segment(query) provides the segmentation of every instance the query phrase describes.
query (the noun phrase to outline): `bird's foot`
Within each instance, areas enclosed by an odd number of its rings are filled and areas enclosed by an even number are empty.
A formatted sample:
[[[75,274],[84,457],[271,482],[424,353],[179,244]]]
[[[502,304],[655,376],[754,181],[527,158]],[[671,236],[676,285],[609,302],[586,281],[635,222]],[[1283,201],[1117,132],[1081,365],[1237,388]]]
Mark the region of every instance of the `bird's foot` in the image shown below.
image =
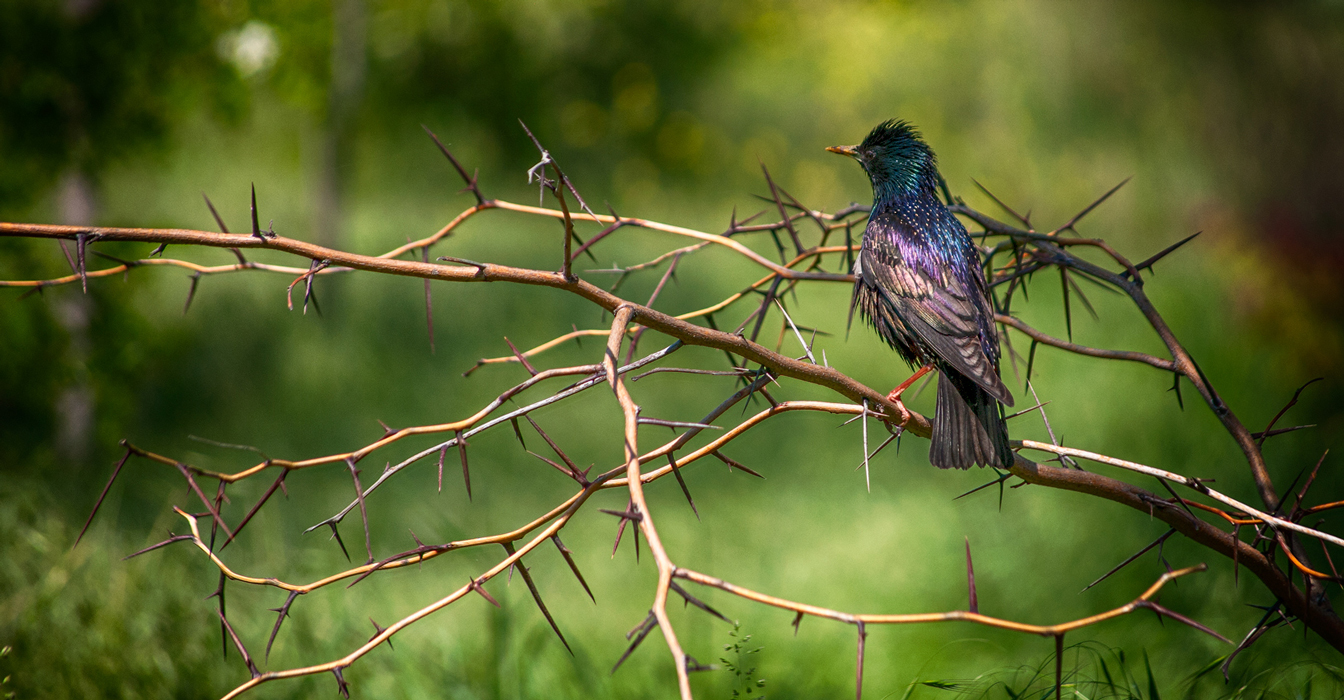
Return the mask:
[[[894,390],[886,396],[887,400],[895,406],[899,413],[899,417],[898,426],[903,429],[912,418],[912,414],[904,405],[900,398],[901,391]]]
[[[900,419],[899,424],[903,429],[912,417],[912,415],[905,407],[900,398],[904,391],[906,390],[918,380],[933,369],[933,365],[925,365],[918,370],[910,377],[892,390],[887,396],[887,400],[896,406],[900,414]]]

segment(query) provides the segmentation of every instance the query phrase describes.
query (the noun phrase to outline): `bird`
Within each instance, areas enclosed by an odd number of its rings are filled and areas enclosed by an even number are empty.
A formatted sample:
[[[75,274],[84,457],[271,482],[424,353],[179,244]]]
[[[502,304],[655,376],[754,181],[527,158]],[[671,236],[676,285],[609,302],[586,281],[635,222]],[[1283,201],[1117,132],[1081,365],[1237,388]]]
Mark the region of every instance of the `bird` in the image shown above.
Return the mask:
[[[855,281],[849,312],[851,321],[856,307],[869,325],[917,371],[887,397],[901,412],[902,426],[910,417],[900,398],[903,391],[931,370],[939,376],[929,458],[935,467],[967,469],[973,465],[1006,468],[1014,459],[1001,406],[1013,406],[1013,397],[999,376],[999,341],[979,253],[965,227],[937,197],[936,188],[940,180],[935,154],[915,127],[906,121],[891,120],[879,124],[857,146],[832,146],[826,150],[856,159],[871,179],[873,203],[853,269]]]

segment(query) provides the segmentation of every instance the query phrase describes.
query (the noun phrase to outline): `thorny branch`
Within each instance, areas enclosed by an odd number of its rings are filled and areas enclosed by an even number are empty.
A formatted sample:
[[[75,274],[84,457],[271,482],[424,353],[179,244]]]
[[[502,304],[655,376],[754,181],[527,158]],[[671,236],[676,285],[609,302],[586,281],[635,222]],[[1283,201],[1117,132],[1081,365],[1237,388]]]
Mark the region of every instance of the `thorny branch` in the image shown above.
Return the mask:
[[[298,596],[329,585],[425,562],[457,549],[502,544],[507,556],[453,592],[378,631],[371,640],[339,659],[302,668],[260,672],[220,607],[221,624],[248,664],[252,678],[226,695],[228,699],[270,680],[333,672],[343,693],[347,685],[341,671],[404,628],[475,592],[495,604],[484,585],[512,568],[547,539],[555,543],[585,590],[592,594],[558,534],[596,491],[624,487],[630,496],[622,521],[635,523],[659,570],[648,617],[637,629],[627,657],[656,625],[673,656],[681,698],[691,698],[690,672],[701,668],[682,648],[666,610],[669,590],[719,616],[673,581],[681,577],[755,602],[857,625],[860,639],[857,692],[861,693],[865,625],[963,620],[1062,640],[1064,633],[1144,607],[1217,636],[1216,632],[1150,601],[1165,582],[1204,567],[1169,572],[1130,605],[1069,623],[1043,627],[989,617],[976,611],[891,615],[845,613],[780,599],[676,566],[661,539],[643,487],[671,473],[695,509],[680,470],[709,455],[749,471],[719,451],[752,428],[790,411],[815,411],[883,420],[895,431],[899,416],[884,396],[816,358],[806,334],[819,331],[796,325],[783,300],[805,282],[853,283],[851,274],[822,272],[822,261],[831,255],[847,270],[857,249],[852,232],[866,210],[856,205],[831,214],[805,208],[764,171],[778,221],[752,223],[766,212],[738,221],[716,234],[638,218],[594,214],[550,154],[529,132],[542,157],[528,175],[555,196],[559,210],[490,199],[434,133],[429,134],[463,180],[476,202],[435,233],[374,257],[330,249],[261,230],[253,194],[251,233],[231,235],[207,197],[206,204],[222,232],[0,223],[1,235],[75,241],[77,256],[64,251],[74,274],[38,281],[0,281],[0,286],[28,288],[30,294],[53,286],[89,282],[144,267],[175,266],[193,273],[188,305],[202,276],[255,270],[287,274],[304,283],[306,301],[316,278],[352,270],[415,277],[430,281],[499,282],[545,286],[572,293],[613,314],[610,329],[575,330],[522,352],[486,359],[466,372],[499,363],[522,363],[531,375],[467,417],[453,422],[386,430],[381,438],[354,451],[300,460],[270,459],[232,474],[202,469],[122,441],[126,452],[111,478],[115,480],[132,455],[178,469],[209,512],[201,515],[175,508],[191,529],[135,554],[190,540],[212,561],[224,579],[287,592],[266,651]],[[1145,294],[1142,274],[1193,236],[1135,265],[1104,241],[1078,237],[1076,225],[1116,190],[1117,186],[1052,232],[1040,233],[1000,201],[1026,228],[1011,227],[957,201],[950,208],[980,227],[988,282],[995,291],[996,321],[1032,339],[1027,378],[1039,344],[1094,358],[1144,363],[1192,384],[1241,449],[1265,507],[1259,509],[1208,487],[1206,480],[1058,444],[1014,440],[1014,447],[1087,460],[1190,489],[1192,498],[1167,498],[1120,480],[1077,468],[1052,467],[1017,456],[1008,474],[1030,483],[1113,500],[1156,518],[1255,575],[1275,597],[1278,608],[1344,651],[1344,626],[1320,594],[1325,584],[1340,579],[1311,567],[1301,537],[1340,546],[1344,539],[1298,522],[1307,514],[1344,506],[1344,501],[1303,506],[1314,472],[1287,513],[1266,468],[1261,446],[1277,422],[1298,396],[1261,433],[1251,433],[1226,405]],[[237,572],[222,559],[212,536],[217,527],[231,543],[293,470],[332,465],[354,479],[357,497],[341,511],[309,529],[327,527],[339,539],[338,524],[389,479],[425,458],[442,460],[456,447],[467,479],[467,438],[509,422],[522,440],[517,420],[605,382],[622,410],[624,462],[589,478],[537,424],[532,423],[564,464],[536,455],[577,484],[575,493],[514,530],[434,545],[415,540],[415,548],[378,560],[366,531],[368,562],[303,585]],[[1092,310],[1077,279],[1128,295],[1170,356],[1089,347],[1043,333],[1012,315],[1012,299],[1036,271],[1058,269],[1071,337],[1070,293]],[[490,210],[557,219],[564,226],[560,271],[534,270],[444,256],[433,264],[428,253],[469,219]],[[655,372],[725,373],[659,365],[631,378],[630,372],[660,363],[685,345],[724,351],[743,386],[698,421],[642,417],[629,384]],[[707,247],[720,247],[762,269],[766,275],[712,306],[672,315],[654,308],[660,292],[684,260]],[[576,276],[570,263],[625,229],[641,229],[695,241],[641,264],[589,273],[616,272],[620,276],[610,292]],[[368,486],[361,485],[357,462],[411,435],[449,434],[453,436],[386,468]],[[232,530],[221,512],[225,486],[262,474],[277,469],[277,479]],[[568,340],[605,336],[604,355],[594,364],[538,370],[530,363]],[[766,387],[784,377],[805,381],[833,391],[847,402],[777,401]],[[213,266],[156,256],[168,245],[229,248],[239,262]],[[669,265],[646,305],[615,295],[621,279],[665,264]],[[114,240],[160,244],[154,254],[139,260],[116,259],[90,247]],[[755,295],[765,296],[733,332],[719,331],[714,316]],[[680,427],[684,431],[660,447],[639,452],[640,424]],[[310,260],[307,268],[249,262],[242,250],[264,248]],[[574,384],[501,414],[505,403],[560,376],[576,380]],[[760,393],[770,406],[730,426],[713,425],[733,406]],[[636,342],[649,329],[674,338],[673,344],[635,360]],[[754,342],[772,308],[782,316],[775,350]],[[770,233],[783,261],[773,262],[742,241],[757,233]],[[1072,254],[1075,248],[1099,250],[1119,267],[1118,273]],[[928,437],[929,420],[915,413],[905,427],[913,436]],[[812,221],[820,236],[810,248],[797,222]],[[528,588],[558,636],[559,631],[528,574]],[[780,353],[789,334],[803,347],[801,358]],[[115,265],[90,271],[87,253],[110,259]],[[218,497],[209,499],[196,479],[216,480]],[[584,241],[575,224],[597,224],[603,229]],[[690,446],[706,428],[722,429],[697,447]],[[783,232],[794,246],[790,259],[778,241]],[[1256,531],[1250,544],[1239,539],[1243,525]],[[210,518],[211,538],[201,536],[201,517]],[[626,363],[618,361],[625,337],[631,337]],[[827,245],[832,234],[843,232],[845,245]],[[566,192],[577,201],[580,211],[569,211]],[[975,601],[968,543],[968,581]],[[1293,585],[1293,570],[1305,583]]]

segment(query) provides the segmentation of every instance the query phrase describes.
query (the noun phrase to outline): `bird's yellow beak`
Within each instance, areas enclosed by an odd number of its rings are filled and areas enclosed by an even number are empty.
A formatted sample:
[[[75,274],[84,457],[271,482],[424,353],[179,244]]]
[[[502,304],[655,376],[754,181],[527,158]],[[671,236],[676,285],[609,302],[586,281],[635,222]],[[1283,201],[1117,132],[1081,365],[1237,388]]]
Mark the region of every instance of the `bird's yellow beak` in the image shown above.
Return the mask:
[[[852,157],[856,157],[858,152],[856,146],[832,146],[825,149],[830,152]]]

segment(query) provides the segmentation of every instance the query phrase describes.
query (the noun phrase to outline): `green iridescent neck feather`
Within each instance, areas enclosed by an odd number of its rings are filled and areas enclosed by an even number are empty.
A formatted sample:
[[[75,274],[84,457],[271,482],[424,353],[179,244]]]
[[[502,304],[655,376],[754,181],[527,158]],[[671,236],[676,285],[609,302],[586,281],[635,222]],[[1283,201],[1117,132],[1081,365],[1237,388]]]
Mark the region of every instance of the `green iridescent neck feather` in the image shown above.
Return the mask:
[[[873,185],[875,207],[924,194],[933,195],[938,179],[938,174],[935,156],[916,129],[907,122],[892,120],[876,126],[857,148],[856,158],[868,173]]]

